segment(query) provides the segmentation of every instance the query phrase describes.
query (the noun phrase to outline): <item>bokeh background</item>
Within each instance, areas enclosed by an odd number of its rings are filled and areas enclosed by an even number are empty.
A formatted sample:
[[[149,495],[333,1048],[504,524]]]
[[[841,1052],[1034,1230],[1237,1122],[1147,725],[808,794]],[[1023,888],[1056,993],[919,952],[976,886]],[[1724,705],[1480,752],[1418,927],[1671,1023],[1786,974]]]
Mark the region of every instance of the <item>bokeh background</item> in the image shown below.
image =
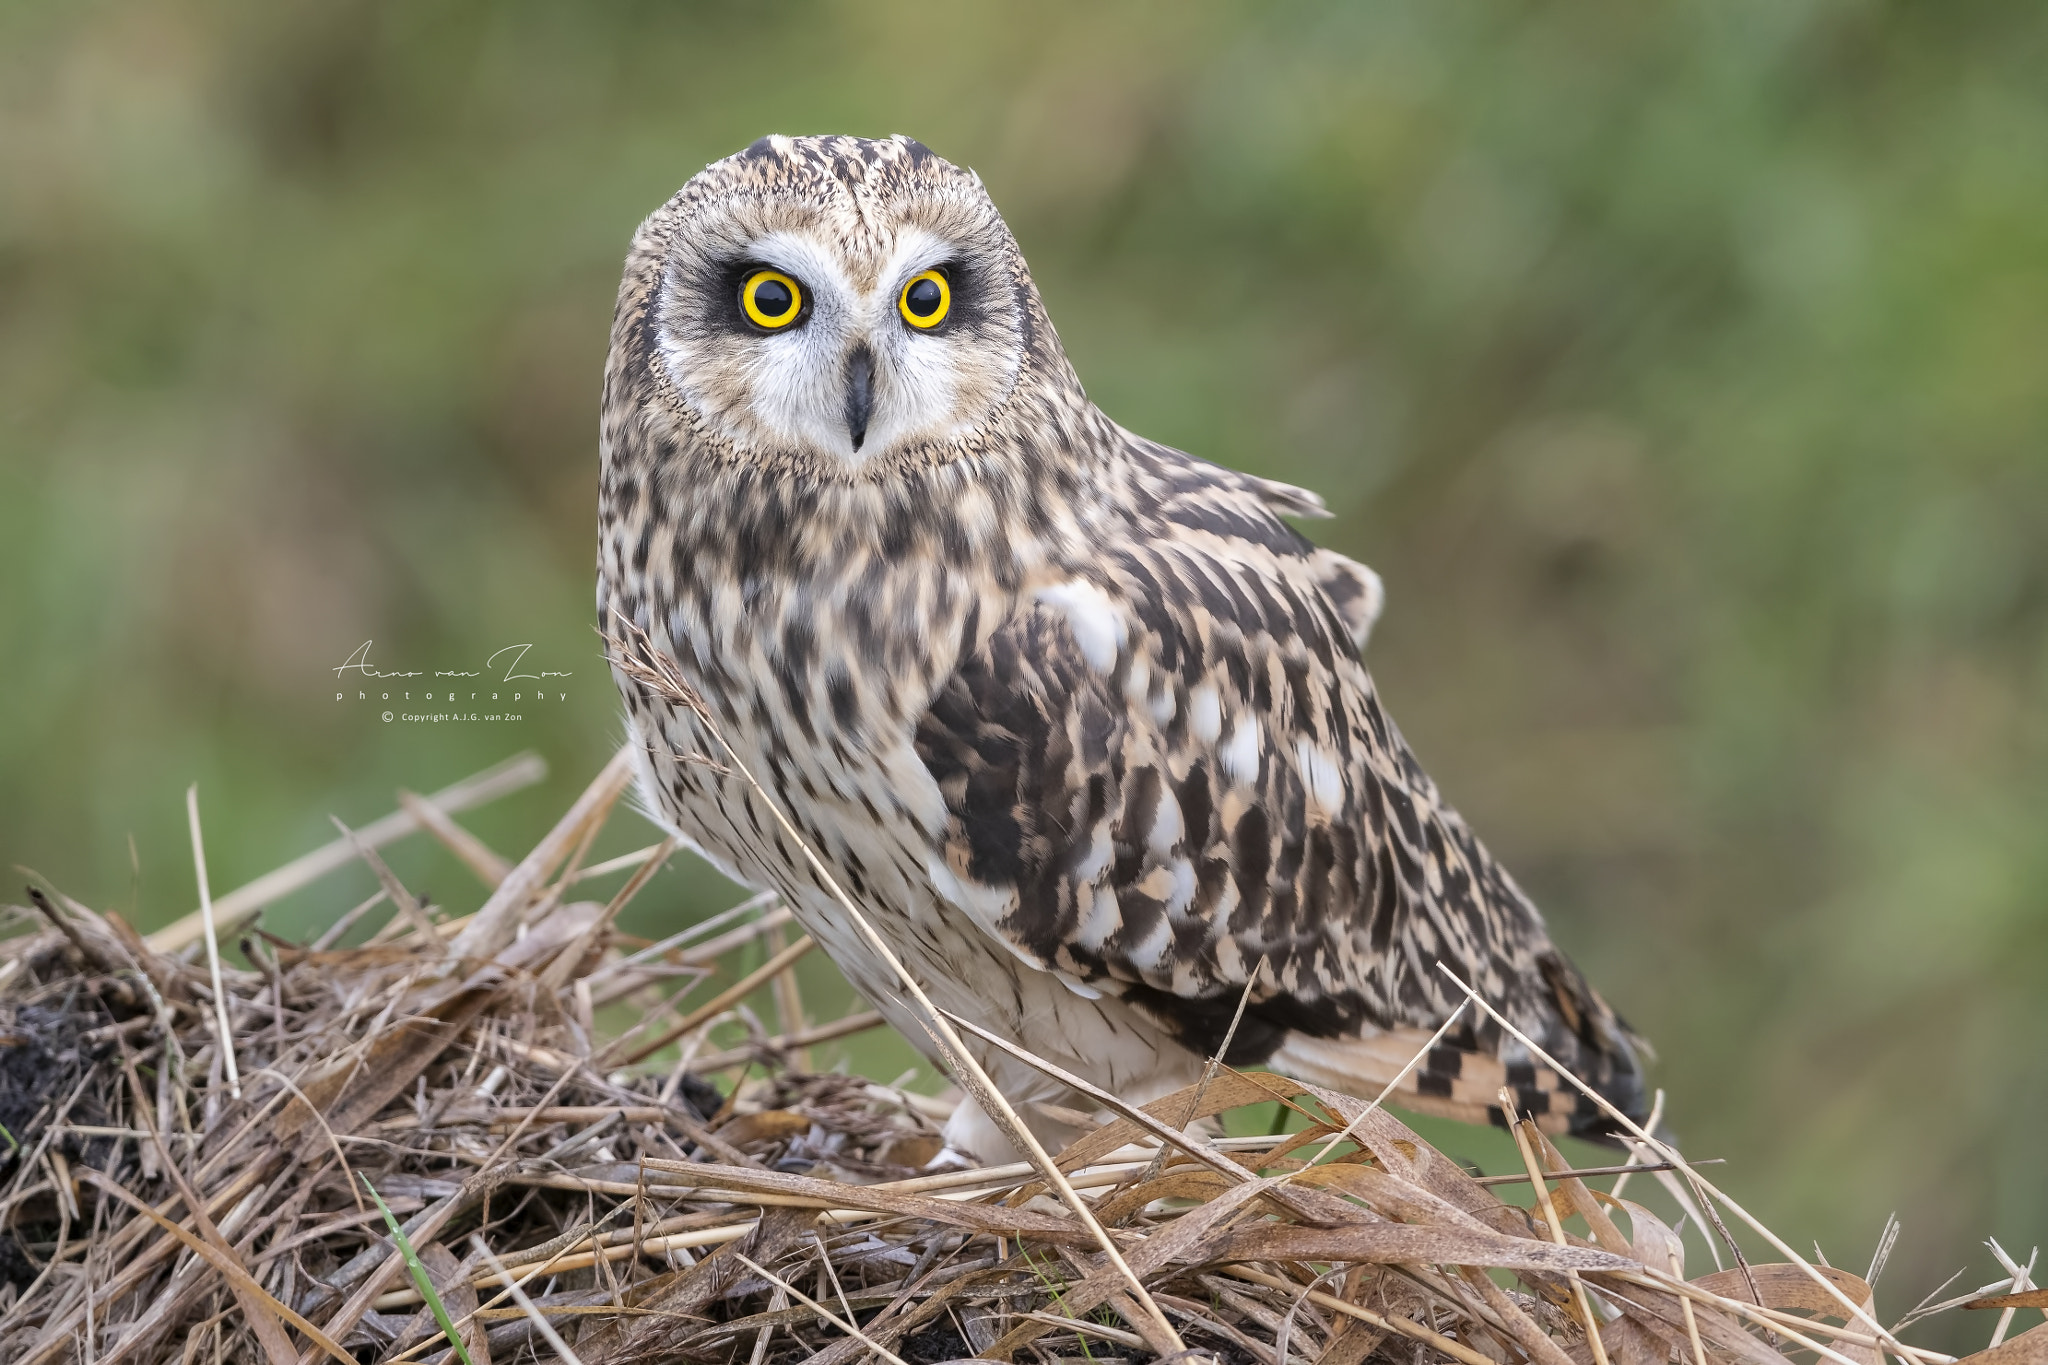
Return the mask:
[[[1391,602],[1369,658],[1391,708],[1445,789],[1545,906],[1560,939],[1658,1049],[1676,1131],[1781,1231],[1860,1270],[1888,1211],[1906,1226],[1880,1301],[1895,1313],[1960,1265],[1988,1281],[1987,1233],[2024,1249],[2048,1231],[2048,113],[2048,9],[2032,4],[1705,0],[1689,3],[625,4],[13,0],[0,27],[0,854],[152,926],[194,904],[181,792],[199,782],[217,888],[232,886],[389,808],[395,786],[431,789],[525,747],[550,759],[551,781],[468,819],[502,850],[525,849],[603,761],[619,733],[592,626],[595,401],[619,263],[634,224],[695,169],[769,131],[909,132],[981,174],[1014,226],[1090,394],[1120,422],[1204,456],[1325,491],[1339,515],[1313,534],[1381,569]],[[516,722],[403,726],[336,692],[335,668],[366,640],[384,668],[468,668],[506,644],[570,678]],[[648,933],[729,902],[715,876],[687,867],[658,879],[633,921]],[[399,872],[458,910],[478,894],[447,858],[419,841],[392,851]],[[276,907],[271,928],[304,933],[364,894],[360,868]],[[855,1062],[892,1072],[909,1054],[874,1043]],[[647,837],[622,817],[611,852]]]

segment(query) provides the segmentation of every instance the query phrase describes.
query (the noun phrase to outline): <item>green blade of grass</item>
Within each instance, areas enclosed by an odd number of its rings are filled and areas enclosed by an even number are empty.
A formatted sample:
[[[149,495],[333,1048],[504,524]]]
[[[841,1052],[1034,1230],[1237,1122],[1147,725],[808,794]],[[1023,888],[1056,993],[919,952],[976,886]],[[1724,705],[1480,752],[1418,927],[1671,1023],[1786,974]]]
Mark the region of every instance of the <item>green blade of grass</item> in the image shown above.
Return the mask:
[[[1023,1259],[1045,1288],[1060,1316],[1072,1318],[1066,1308],[1062,1294],[1062,1283],[1057,1284],[1046,1270],[1041,1268],[1034,1256],[1026,1252]],[[1094,1359],[1086,1334],[1076,1332],[1075,1336],[1084,1358],[1092,1363]]]
[[[471,1358],[425,1268],[399,1222],[365,1174],[358,1173],[383,1217],[395,1242],[402,1254],[416,1288],[429,1308],[437,1324],[463,1365],[473,1365]]]

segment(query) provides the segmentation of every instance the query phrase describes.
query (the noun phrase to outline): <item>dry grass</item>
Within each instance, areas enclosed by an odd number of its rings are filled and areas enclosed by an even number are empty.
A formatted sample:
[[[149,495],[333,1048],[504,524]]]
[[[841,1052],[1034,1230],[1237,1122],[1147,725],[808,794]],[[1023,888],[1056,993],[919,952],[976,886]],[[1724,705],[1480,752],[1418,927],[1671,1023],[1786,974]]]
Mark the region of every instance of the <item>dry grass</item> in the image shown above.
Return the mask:
[[[406,796],[401,813],[336,843],[377,872],[390,919],[362,946],[296,945],[235,928],[266,901],[345,861],[329,849],[211,904],[215,943],[200,919],[148,938],[46,886],[17,915],[33,930],[0,943],[0,1177],[0,1358],[10,1362],[442,1360],[491,1360],[667,1361],[1147,1359],[1181,1352],[1231,1361],[1601,1365],[1947,1362],[1879,1325],[1866,1278],[1804,1263],[1758,1226],[1787,1258],[1686,1279],[1679,1236],[1643,1205],[1592,1190],[1533,1126],[1517,1130],[1527,1174],[1479,1181],[1377,1106],[1270,1075],[1217,1070],[1203,1084],[1139,1110],[1101,1094],[1102,1126],[1057,1156],[996,1168],[926,1173],[944,1105],[856,1078],[801,1069],[807,1049],[878,1022],[870,1013],[813,1025],[790,967],[809,945],[767,897],[659,945],[624,940],[611,923],[673,851],[665,844],[591,870],[582,861],[627,780],[615,759],[532,853],[508,864],[459,827],[442,799]],[[488,891],[477,914],[438,922],[376,857],[374,846],[418,827],[447,843]],[[2048,1327],[2013,1335],[2014,1313],[2041,1306],[2027,1265],[2009,1265],[1986,1365],[2048,1362]],[[1635,1151],[1684,1200],[1738,1222],[1747,1216],[1677,1155],[1645,1139]],[[1210,1117],[1280,1101],[1308,1126],[1283,1136],[1221,1139]],[[786,1032],[770,1039],[743,1002],[769,991]],[[638,1005],[639,1022],[617,1037],[595,1023],[615,1001]],[[607,903],[578,898],[592,875],[634,873]],[[467,802],[508,789],[510,768],[454,790]],[[1541,1190],[1534,1212],[1500,1199],[1503,1178]],[[748,1041],[712,1051],[710,1029],[740,1018]],[[218,954],[236,935],[252,971]],[[683,1061],[641,1069],[673,1042]]]

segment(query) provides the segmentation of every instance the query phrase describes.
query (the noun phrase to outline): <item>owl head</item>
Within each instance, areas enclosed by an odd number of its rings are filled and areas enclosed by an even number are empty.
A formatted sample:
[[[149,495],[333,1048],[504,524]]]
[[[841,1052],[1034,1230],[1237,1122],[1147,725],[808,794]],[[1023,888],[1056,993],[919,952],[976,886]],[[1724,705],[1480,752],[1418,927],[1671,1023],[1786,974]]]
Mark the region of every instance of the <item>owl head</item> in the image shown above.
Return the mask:
[[[909,458],[931,458],[972,439],[1004,407],[1034,363],[1065,369],[1015,241],[976,175],[945,162],[915,140],[770,136],[706,168],[642,225],[624,278],[615,328],[608,410],[647,419],[649,405],[691,428],[692,443],[744,462],[801,464],[819,472],[848,475]]]

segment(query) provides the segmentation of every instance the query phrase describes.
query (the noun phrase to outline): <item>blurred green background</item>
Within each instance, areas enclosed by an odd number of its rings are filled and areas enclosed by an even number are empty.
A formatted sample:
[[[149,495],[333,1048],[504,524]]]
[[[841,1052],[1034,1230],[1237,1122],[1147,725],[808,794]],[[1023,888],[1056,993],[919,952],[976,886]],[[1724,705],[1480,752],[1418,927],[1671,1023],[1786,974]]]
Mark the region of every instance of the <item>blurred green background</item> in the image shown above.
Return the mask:
[[[409,4],[311,0],[13,3],[0,19],[0,854],[155,925],[195,903],[180,797],[199,782],[216,888],[227,888],[388,809],[396,785],[428,790],[529,746],[553,763],[551,781],[468,819],[503,851],[524,850],[603,761],[620,732],[592,627],[595,402],[619,264],[634,224],[697,168],[769,131],[909,132],[981,174],[1016,230],[1089,392],[1120,422],[1201,455],[1323,490],[1340,516],[1313,533],[1382,570],[1391,604],[1369,657],[1393,711],[1447,792],[1544,905],[1559,938],[1659,1050],[1672,1121],[1692,1152],[1730,1158],[1726,1184],[1794,1240],[1859,1270],[1889,1210],[1906,1224],[1880,1303],[1897,1312],[1960,1264],[1990,1280],[1985,1234],[2026,1248],[2048,1227],[2048,14],[2039,4],[1809,2],[1248,4]],[[568,692],[508,722],[405,726],[336,692],[334,669],[367,639],[383,668],[466,668],[516,642]],[[687,868],[653,884],[631,926],[656,933],[730,899],[714,878]],[[479,898],[457,866],[420,840],[392,851],[399,872],[457,910]],[[270,926],[300,934],[366,892],[359,867],[276,908]],[[872,1047],[856,1059],[892,1074],[908,1053]],[[646,839],[626,816],[599,855]]]

